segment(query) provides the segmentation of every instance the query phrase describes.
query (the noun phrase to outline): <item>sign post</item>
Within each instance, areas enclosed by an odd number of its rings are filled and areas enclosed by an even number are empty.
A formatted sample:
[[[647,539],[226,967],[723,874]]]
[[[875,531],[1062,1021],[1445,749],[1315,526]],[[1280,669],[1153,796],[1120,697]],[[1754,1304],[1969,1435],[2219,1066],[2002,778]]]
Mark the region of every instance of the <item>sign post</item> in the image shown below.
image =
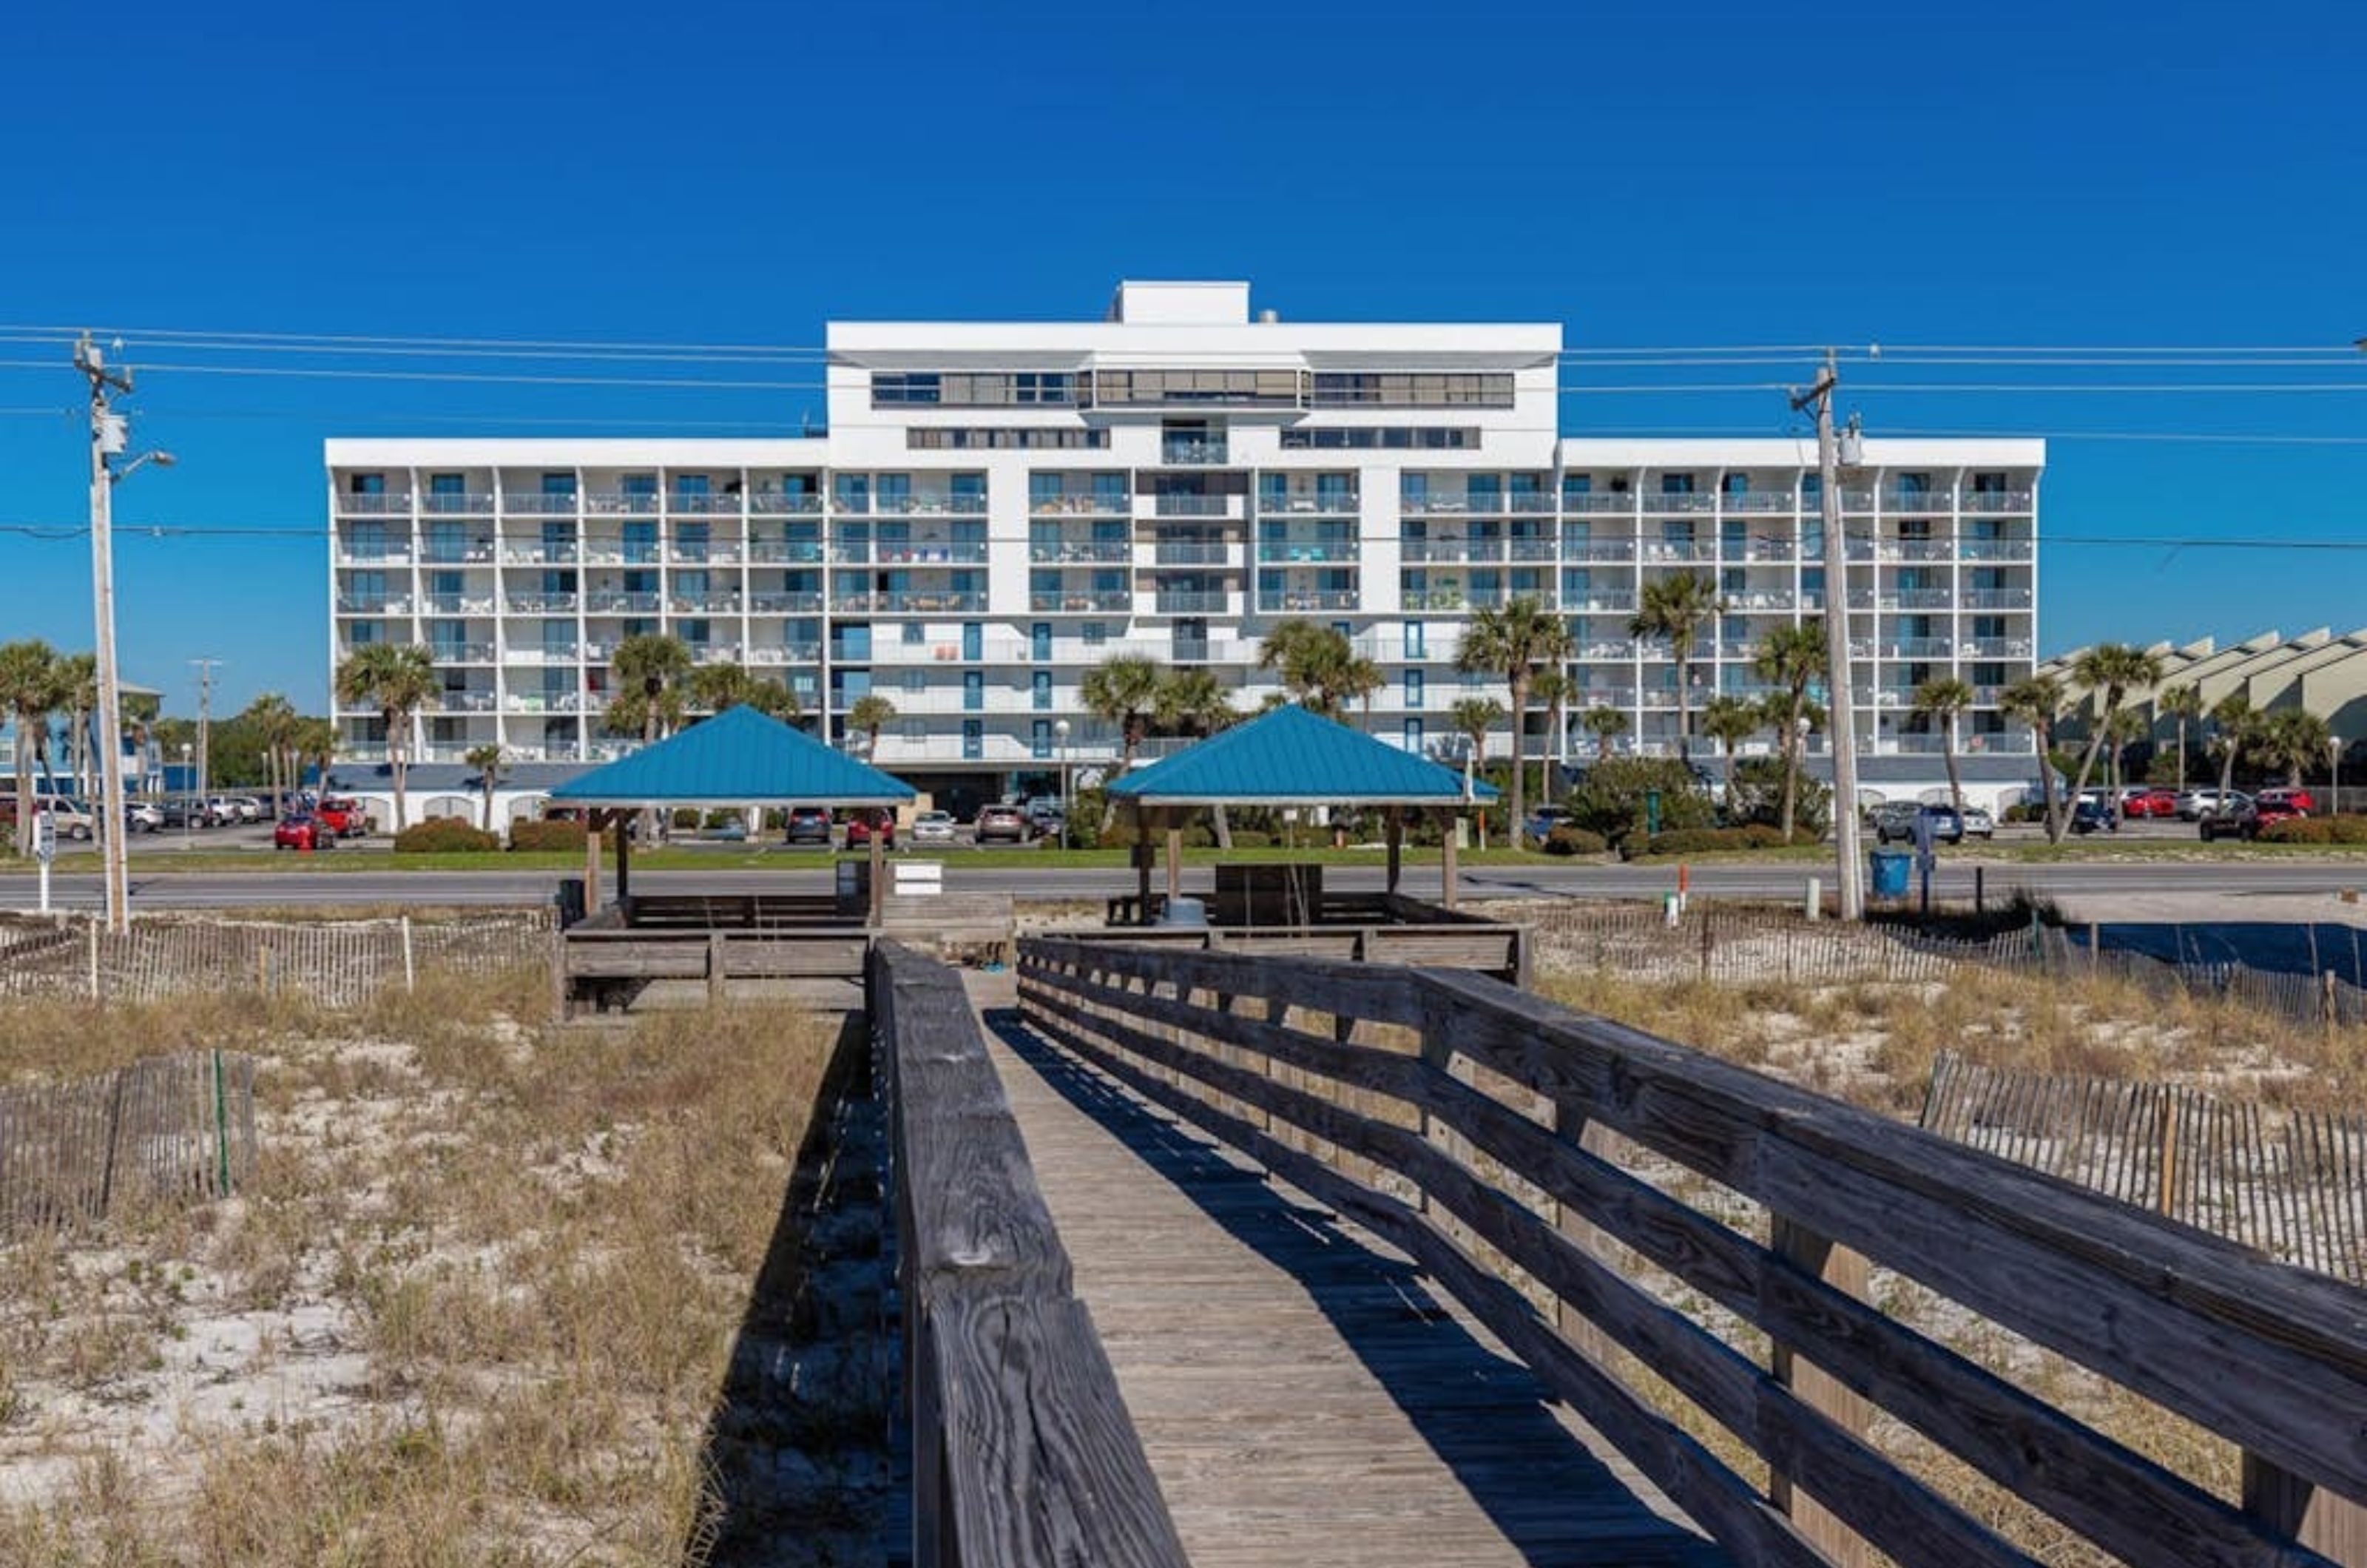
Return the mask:
[[[51,814],[44,812],[36,817],[34,850],[38,863],[39,900],[39,912],[46,915],[51,911],[51,870],[56,850],[55,820]]]

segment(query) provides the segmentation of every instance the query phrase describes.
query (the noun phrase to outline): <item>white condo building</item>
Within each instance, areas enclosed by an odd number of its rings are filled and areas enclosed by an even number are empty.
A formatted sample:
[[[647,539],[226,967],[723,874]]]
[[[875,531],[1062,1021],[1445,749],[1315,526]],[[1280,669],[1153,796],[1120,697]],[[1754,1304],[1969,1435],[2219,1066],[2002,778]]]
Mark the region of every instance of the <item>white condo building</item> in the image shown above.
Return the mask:
[[[449,763],[494,740],[516,761],[582,765],[630,745],[603,729],[613,649],[637,632],[673,633],[701,660],[734,660],[783,679],[833,739],[855,701],[876,692],[895,706],[875,761],[927,789],[1000,795],[1029,777],[1115,756],[1116,728],[1082,709],[1080,679],[1119,652],[1214,669],[1246,712],[1274,686],[1256,660],[1263,635],[1290,617],[1339,626],[1387,675],[1363,722],[1403,746],[1458,755],[1449,708],[1502,685],[1453,667],[1468,614],[1527,595],[1566,615],[1577,643],[1571,740],[1552,739],[1534,715],[1530,754],[1591,752],[1578,714],[1605,704],[1628,715],[1622,750],[1673,749],[1678,673],[1665,649],[1629,636],[1642,583],[1674,571],[1710,575],[1727,611],[1693,653],[1692,707],[1715,692],[1755,693],[1750,655],[1770,626],[1823,612],[1826,590],[1814,441],[1569,437],[1559,432],[1559,325],[1299,323],[1252,314],[1246,283],[1123,283],[1104,321],[1080,323],[855,322],[828,329],[827,434],[757,439],[339,439],[329,441],[332,660],[373,639],[430,647],[446,690],[413,738],[413,757]],[[2033,670],[2040,441],[1869,439],[1843,491],[1859,739],[1868,786],[1895,793],[1940,779],[1940,737],[1908,713],[1914,686],[1945,673],[1975,688],[1955,742],[1984,797],[2033,776],[2030,741],[1997,708],[1999,691]],[[383,752],[375,714],[336,710],[357,764]]]

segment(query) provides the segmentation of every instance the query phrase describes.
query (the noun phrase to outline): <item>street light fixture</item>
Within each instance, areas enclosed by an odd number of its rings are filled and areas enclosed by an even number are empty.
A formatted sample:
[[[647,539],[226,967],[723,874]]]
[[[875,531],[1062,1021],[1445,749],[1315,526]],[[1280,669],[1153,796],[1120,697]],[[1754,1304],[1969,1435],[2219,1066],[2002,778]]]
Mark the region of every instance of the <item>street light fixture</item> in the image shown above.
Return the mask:
[[[1055,720],[1053,730],[1059,750],[1060,774],[1060,847],[1064,852],[1069,846],[1069,820],[1071,804],[1069,743],[1071,728],[1070,721],[1064,717]]]
[[[2338,736],[2330,735],[2327,741],[2329,759],[2329,798],[2326,813],[2330,817],[2339,813],[2339,762],[2345,742]]]

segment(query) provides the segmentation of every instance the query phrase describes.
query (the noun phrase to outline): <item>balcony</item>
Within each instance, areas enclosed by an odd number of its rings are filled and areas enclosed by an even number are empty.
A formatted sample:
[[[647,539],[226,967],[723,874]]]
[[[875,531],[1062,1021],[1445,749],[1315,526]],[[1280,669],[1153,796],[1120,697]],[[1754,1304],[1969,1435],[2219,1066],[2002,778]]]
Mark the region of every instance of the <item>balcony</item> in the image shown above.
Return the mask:
[[[1961,541],[1960,557],[1966,561],[1989,562],[2027,562],[2033,557],[2033,542],[2027,539],[1980,539],[1970,538]]]
[[[493,645],[487,643],[438,643],[431,645],[431,660],[436,664],[489,664],[495,661],[496,650]]]
[[[1589,540],[1569,539],[1564,542],[1561,552],[1563,559],[1569,562],[1629,562],[1635,558],[1636,544],[1631,540]]]
[[[1565,597],[1564,611],[1574,613],[1633,612],[1636,601],[1635,593],[1625,591],[1581,590]]]
[[[2031,607],[2032,600],[2031,591],[2025,588],[1982,589],[1967,590],[1958,599],[1964,608],[1971,610],[2026,610]]]
[[[775,540],[771,541],[752,541],[746,548],[750,562],[763,564],[816,564],[823,559],[824,548],[820,540]]]
[[[492,491],[429,492],[420,497],[420,511],[430,515],[492,515],[495,508],[495,497]]]
[[[1240,558],[1239,546],[1229,543],[1207,541],[1160,541],[1153,546],[1152,558],[1155,565],[1161,567],[1203,567],[1232,564]]]
[[[1941,637],[1901,637],[1893,639],[1884,645],[1883,652],[1887,658],[1919,660],[1948,657],[1954,649],[1951,639]]]
[[[957,495],[947,493],[923,493],[905,495],[887,494],[872,496],[872,510],[875,514],[901,516],[921,515],[983,515],[987,510],[987,498],[982,495]]]
[[[534,614],[573,613],[577,607],[579,595],[570,592],[539,592],[536,593],[513,593],[506,596],[507,608],[511,614]]]
[[[1258,608],[1261,613],[1297,613],[1354,611],[1359,607],[1360,595],[1353,591],[1293,591],[1278,592],[1261,592],[1258,596]]]
[[[1797,605],[1798,594],[1787,590],[1753,590],[1725,594],[1724,599],[1729,610],[1739,613],[1790,611]]]
[[[1953,497],[1948,491],[1886,491],[1880,493],[1883,511],[1894,514],[1910,516],[1944,514],[1953,510]]]
[[[411,601],[407,595],[378,593],[346,593],[338,595],[336,603],[337,613],[369,615],[410,614]]]
[[[1408,611],[1461,611],[1468,607],[1468,599],[1464,591],[1458,588],[1407,589],[1401,594],[1401,605]]]
[[[1642,546],[1642,559],[1648,564],[1706,564],[1716,560],[1716,547],[1713,541],[1684,541],[1648,540]]]
[[[737,643],[710,643],[692,644],[689,650],[695,665],[715,665],[739,662],[742,649]]]
[[[593,564],[657,565],[662,558],[662,547],[655,539],[625,541],[611,537],[587,541],[583,549],[583,560]]]
[[[1796,498],[1792,491],[1720,491],[1720,510],[1730,514],[1788,514],[1795,509]]]
[[[1431,536],[1402,539],[1400,547],[1400,559],[1410,564],[1426,563],[1501,562],[1506,558],[1506,541],[1501,537],[1484,536]]]
[[[742,511],[741,498],[737,492],[675,491],[667,493],[664,506],[669,513],[682,515],[738,515]]]
[[[1675,687],[1662,688],[1644,688],[1637,693],[1638,705],[1646,709],[1674,709],[1679,705],[1680,693]],[[1700,698],[1710,694],[1705,692],[1697,694],[1690,705],[1698,707]]]
[[[1952,606],[1955,596],[1947,589],[1922,588],[1919,589],[1903,589],[1881,595],[1880,606],[1885,609],[1920,610],[1945,609]]]
[[[1257,500],[1260,516],[1312,515],[1352,516],[1360,511],[1359,496],[1353,491],[1319,491],[1308,492],[1262,493]]]
[[[790,492],[760,489],[748,496],[748,510],[752,514],[760,516],[818,515],[823,511],[821,495],[814,492]]]
[[[982,541],[881,541],[875,544],[875,559],[882,563],[935,565],[986,565],[988,558],[988,546]]]
[[[613,590],[598,590],[583,595],[587,613],[611,615],[654,615],[662,608],[663,596],[653,592],[624,592]],[[516,601],[513,599],[513,609],[516,608]]]
[[[1633,491],[1563,492],[1562,512],[1573,515],[1602,514],[1632,515],[1636,511],[1637,498]]]
[[[1636,657],[1639,646],[1632,639],[1597,639],[1574,643],[1573,658],[1580,660],[1625,660]]]
[[[574,491],[560,493],[526,492],[515,494],[504,492],[501,498],[501,509],[504,513],[522,515],[573,515],[579,511],[579,498]]]
[[[1134,546],[1127,539],[1040,539],[1030,542],[1029,561],[1035,564],[1097,564],[1122,565],[1130,562]]]
[[[2027,491],[1986,491],[1976,490],[1965,494],[1961,510],[1967,514],[1995,515],[2027,513],[2033,510],[2033,494]]]
[[[822,608],[823,595],[818,592],[785,592],[755,593],[750,597],[749,607],[753,613],[774,615],[819,614]]]
[[[1041,614],[1059,613],[1126,613],[1132,608],[1132,595],[1129,592],[1103,591],[1099,592],[1070,592],[1048,593],[1032,593],[1029,598],[1030,612]]]
[[[496,704],[495,693],[486,690],[453,691],[447,690],[440,694],[437,705],[440,711],[447,713],[489,713],[494,711]]]
[[[1954,558],[1954,549],[1947,540],[1899,538],[1881,541],[1880,558],[1885,561],[1933,562],[1948,561]]]
[[[495,600],[492,595],[431,594],[424,595],[421,601],[423,613],[435,615],[493,615],[495,612]]]
[[[500,660],[506,663],[527,666],[572,664],[580,662],[580,649],[572,644],[508,646],[500,650]]]
[[[409,492],[342,492],[337,496],[336,510],[343,515],[409,515],[413,498]]]
[[[515,714],[573,714],[586,711],[590,703],[583,694],[571,691],[511,693],[502,703],[502,712]]]
[[[569,542],[543,544],[505,544],[501,549],[501,559],[505,565],[541,565],[573,564],[578,561],[581,551],[576,544]]]
[[[821,645],[817,641],[772,645],[756,645],[748,649],[748,662],[753,665],[778,666],[819,663],[821,657]]]
[[[834,608],[888,615],[962,614],[982,613],[987,608],[987,596],[984,592],[892,592],[835,596],[832,601]]]
[[[1968,659],[2011,659],[2031,657],[2032,644],[2028,639],[2007,637],[1972,637],[1965,640],[1962,645],[1963,656]]]
[[[337,554],[337,564],[368,567],[407,565],[412,561],[412,552],[407,545],[392,544],[360,546],[340,543]]]
[[[1572,694],[1568,705],[1572,712],[1597,706],[1608,706],[1624,709],[1636,705],[1637,688],[1616,685],[1589,686]]]
[[[673,564],[697,566],[713,564],[736,565],[740,558],[739,546],[730,542],[691,543],[677,542],[667,551],[667,560]]]
[[[1425,491],[1418,493],[1401,492],[1399,513],[1407,517],[1432,514],[1470,514],[1483,517],[1507,515],[1552,515],[1557,508],[1550,492],[1523,491],[1510,494],[1493,491]]]
[[[1154,595],[1154,613],[1161,615],[1219,615],[1228,613],[1232,602],[1231,595],[1222,592],[1187,591],[1161,591]]]
[[[741,597],[735,593],[677,593],[672,595],[668,602],[670,609],[677,615],[702,615],[737,614],[741,607]]]
[[[1784,563],[1793,561],[1798,554],[1795,540],[1754,539],[1747,541],[1742,556],[1743,559],[1752,562]]]
[[[1153,514],[1160,517],[1199,517],[1213,518],[1235,516],[1240,513],[1239,497],[1223,495],[1205,495],[1161,493],[1153,497]]]
[[[1691,515],[1712,513],[1717,510],[1719,498],[1715,491],[1663,492],[1643,492],[1643,510],[1648,513]]]
[[[1180,467],[1224,466],[1229,461],[1228,443],[1221,439],[1204,439],[1175,437],[1165,437],[1161,440],[1160,460],[1162,466]]]
[[[420,558],[425,565],[473,565],[493,563],[495,558],[494,544],[489,537],[462,543],[428,543],[422,549]]]
[[[1353,563],[1359,559],[1359,543],[1352,537],[1319,539],[1261,539],[1257,548],[1257,558],[1262,563],[1297,564]]]
[[[655,491],[599,491],[587,492],[584,499],[586,512],[599,514],[638,516],[655,516],[660,509],[660,498]]]
[[[1127,515],[1132,509],[1132,498],[1128,493],[1121,491],[1098,494],[1079,493],[1036,497],[1031,500],[1030,513],[1038,516],[1084,516],[1118,517]]]

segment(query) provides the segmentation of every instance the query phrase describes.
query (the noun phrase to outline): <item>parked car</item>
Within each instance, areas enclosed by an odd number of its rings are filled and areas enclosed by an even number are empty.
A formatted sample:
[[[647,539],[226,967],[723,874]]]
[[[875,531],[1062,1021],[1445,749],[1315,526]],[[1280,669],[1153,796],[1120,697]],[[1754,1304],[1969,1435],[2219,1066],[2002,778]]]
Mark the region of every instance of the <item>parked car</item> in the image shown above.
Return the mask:
[[[1889,802],[1875,809],[1874,823],[1877,844],[1915,840],[1919,819],[1929,820],[1933,842],[1957,843],[1965,837],[1965,824],[1952,805],[1942,803]]]
[[[1555,828],[1567,825],[1571,821],[1573,814],[1569,807],[1547,805],[1536,807],[1530,815],[1524,826],[1524,832],[1529,839],[1542,842]]]
[[[789,809],[785,827],[785,842],[790,844],[817,843],[826,847],[832,843],[832,825],[830,811],[821,807],[796,807]]]
[[[275,850],[323,851],[334,848],[340,834],[321,818],[308,815],[294,815],[284,818],[275,826],[273,840]]]
[[[918,813],[912,821],[912,835],[915,842],[949,842],[954,841],[956,823],[951,812],[933,809]]]
[[[2133,791],[2124,798],[2123,814],[2129,818],[2169,819],[2178,816],[2180,796],[2173,790],[2157,787]]]
[[[1995,839],[1996,826],[1992,814],[1985,808],[1977,807],[1967,807],[1963,814],[1963,836],[1976,837],[1986,840]]]
[[[883,849],[891,850],[895,847],[896,826],[893,811],[886,808],[872,807],[856,809],[848,815],[845,831],[845,846],[851,848],[869,845],[876,831]]]
[[[313,816],[337,836],[346,838],[362,836],[370,830],[371,821],[359,801],[350,797],[325,796],[320,803]]]
[[[2265,806],[2272,802],[2291,807],[2294,813],[2307,815],[2316,812],[2316,804],[2313,795],[2306,788],[2276,786],[2259,790],[2254,796],[2256,804]]]
[[[164,801],[160,809],[163,827],[169,829],[186,829],[198,827],[210,827],[218,825],[207,802],[197,797],[173,797]]]
[[[2070,833],[2083,835],[2100,830],[2117,831],[2118,818],[2105,800],[2091,795],[2082,796],[2074,803],[2067,824]]]
[[[95,836],[96,818],[88,807],[81,802],[54,797],[45,797],[36,802],[36,811],[52,818],[55,835],[62,840],[90,840]]]
[[[2241,792],[2198,787],[2180,794],[2177,798],[2176,814],[2180,820],[2199,821],[2204,815],[2235,810],[2249,804],[2249,797]]]
[[[1018,808],[1009,806],[997,805],[981,807],[975,828],[975,839],[980,845],[991,841],[1025,842],[1030,835],[1030,826]]]
[[[156,831],[164,826],[164,818],[161,807],[152,802],[131,801],[126,804],[127,829],[131,833],[144,833]]]
[[[241,822],[255,822],[266,819],[268,813],[266,803],[259,797],[251,795],[227,796],[227,803]]]
[[[2200,839],[2207,842],[2215,839],[2233,837],[2248,840],[2256,839],[2261,830],[2276,822],[2305,815],[2286,801],[2270,800],[2255,797],[2237,807],[2204,814],[2199,821]]]

